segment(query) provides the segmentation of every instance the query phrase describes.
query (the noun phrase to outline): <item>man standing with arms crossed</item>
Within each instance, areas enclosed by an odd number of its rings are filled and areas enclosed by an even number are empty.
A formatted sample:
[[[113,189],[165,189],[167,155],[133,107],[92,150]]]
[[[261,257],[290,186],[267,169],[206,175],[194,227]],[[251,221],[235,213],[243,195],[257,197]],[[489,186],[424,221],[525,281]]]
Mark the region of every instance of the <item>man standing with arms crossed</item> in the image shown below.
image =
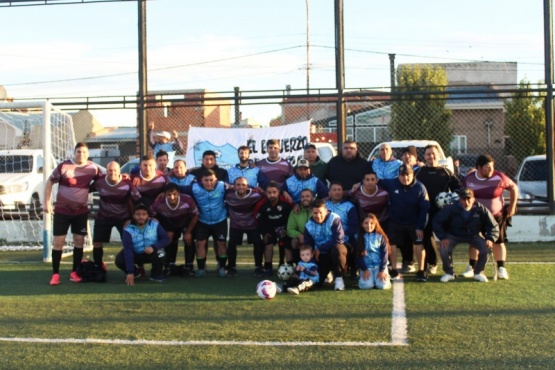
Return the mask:
[[[125,224],[131,217],[132,202],[130,197],[131,185],[131,180],[127,178],[123,178],[120,172],[120,167],[117,162],[113,161],[106,166],[107,175],[102,175],[91,185],[91,191],[97,191],[100,199],[99,204],[99,210],[95,219],[93,235],[93,257],[94,261],[97,266],[103,266],[103,243],[109,243],[113,226],[117,229],[121,238],[123,233],[123,228]]]
[[[59,186],[54,207],[52,262],[53,274],[49,284],[53,286],[60,284],[60,278],[59,269],[67,233],[70,226],[73,237],[74,246],[72,271],[70,275],[70,281],[81,283],[81,279],[76,272],[76,268],[83,258],[84,237],[87,233],[87,226],[89,209],[88,204],[89,187],[92,181],[97,180],[100,173],[99,168],[92,162],[87,160],[89,152],[88,147],[83,141],[75,146],[73,160],[67,160],[59,164],[53,171],[45,186],[45,197],[44,212],[47,218],[52,211],[51,200],[53,185],[58,182]]]
[[[227,277],[233,277],[237,276],[236,262],[237,256],[237,245],[241,245],[243,241],[243,235],[246,234],[248,242],[253,244],[254,250],[255,276],[262,277],[262,270],[263,248],[262,241],[256,225],[256,221],[253,215],[254,206],[265,196],[256,189],[249,188],[248,181],[245,177],[237,177],[234,182],[234,188],[227,190],[225,198],[229,214],[230,223],[228,247],[228,266]]]

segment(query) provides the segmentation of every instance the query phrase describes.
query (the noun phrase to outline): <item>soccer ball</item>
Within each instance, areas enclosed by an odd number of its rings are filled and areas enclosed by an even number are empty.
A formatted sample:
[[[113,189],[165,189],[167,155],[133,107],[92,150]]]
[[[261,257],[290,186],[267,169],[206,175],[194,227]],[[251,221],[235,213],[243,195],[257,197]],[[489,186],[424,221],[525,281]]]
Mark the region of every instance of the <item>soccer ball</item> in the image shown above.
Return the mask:
[[[452,192],[450,193],[451,197],[451,204],[459,201],[459,194],[456,192]]]
[[[441,209],[452,202],[450,193],[445,192],[441,192],[436,196],[435,200],[437,207]]]
[[[274,282],[267,280],[263,280],[257,284],[256,291],[257,294],[260,298],[265,299],[271,299],[275,297],[277,290],[276,285]]]
[[[278,269],[277,274],[279,279],[283,281],[288,281],[293,273],[293,268],[291,265],[287,264],[282,264]]]

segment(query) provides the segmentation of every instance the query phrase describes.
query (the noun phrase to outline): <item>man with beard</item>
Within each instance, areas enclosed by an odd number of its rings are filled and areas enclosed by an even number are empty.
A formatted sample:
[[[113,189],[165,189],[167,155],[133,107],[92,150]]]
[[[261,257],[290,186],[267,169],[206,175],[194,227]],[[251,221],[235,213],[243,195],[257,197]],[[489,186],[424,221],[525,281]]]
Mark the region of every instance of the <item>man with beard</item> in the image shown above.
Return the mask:
[[[264,189],[268,181],[268,180],[259,167],[252,165],[250,159],[250,148],[247,146],[239,146],[238,151],[239,163],[227,170],[230,184],[233,184],[237,178],[242,177],[246,179],[250,188]]]
[[[493,215],[496,221],[499,225],[499,237],[494,241],[493,248],[494,255],[497,262],[498,270],[498,277],[501,279],[508,279],[509,275],[505,265],[507,251],[505,244],[508,241],[506,235],[506,230],[510,218],[516,213],[516,209],[519,192],[516,184],[507,176],[501,172],[494,169],[494,159],[489,155],[480,155],[476,161],[476,171],[467,175],[464,180],[464,186],[473,190],[477,201],[486,207]],[[478,256],[475,249],[470,249],[469,265],[463,276],[469,277],[472,272],[472,268],[476,263]],[[509,205],[505,205],[503,194],[503,190],[508,190],[510,195]]]
[[[290,244],[286,246],[285,253],[286,262],[290,265],[299,261],[299,251],[304,242],[304,231],[305,225],[311,216],[311,205],[314,200],[314,194],[312,190],[308,189],[304,189],[301,193],[300,197],[299,212],[290,212],[287,224],[287,235],[289,238]]]
[[[271,277],[273,273],[272,261],[273,257],[273,248],[276,243],[280,248],[284,249],[287,242],[287,237],[286,228],[289,215],[292,209],[292,205],[283,197],[280,197],[280,187],[278,183],[270,181],[266,188],[265,197],[255,206],[254,213],[257,223],[257,227],[262,237],[264,248],[264,273],[266,277]]]
[[[360,182],[361,176],[365,173],[368,168],[368,162],[364,159],[363,159],[358,151],[357,143],[351,140],[347,140],[343,144],[341,153],[331,159],[328,163],[326,178],[330,183],[335,182],[340,182],[344,190],[350,190],[354,184]]]

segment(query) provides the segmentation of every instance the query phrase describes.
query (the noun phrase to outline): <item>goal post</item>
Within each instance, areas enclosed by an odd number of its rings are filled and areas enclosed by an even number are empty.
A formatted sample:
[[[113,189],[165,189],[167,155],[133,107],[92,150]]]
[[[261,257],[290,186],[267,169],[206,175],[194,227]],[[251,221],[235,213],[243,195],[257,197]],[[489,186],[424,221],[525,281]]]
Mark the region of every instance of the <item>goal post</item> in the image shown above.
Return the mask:
[[[43,261],[47,262],[51,260],[52,240],[52,213],[43,214],[44,194],[44,187],[55,166],[62,161],[72,157],[76,142],[72,118],[69,114],[57,109],[48,101],[18,101],[16,102],[0,102],[0,175],[5,183],[0,183],[0,250],[43,250]],[[71,234],[64,248],[64,256],[72,254],[73,248]],[[89,225],[85,246],[88,251],[92,247],[92,241]],[[55,199],[57,184],[53,191],[52,199]],[[12,177],[19,179],[10,182]]]

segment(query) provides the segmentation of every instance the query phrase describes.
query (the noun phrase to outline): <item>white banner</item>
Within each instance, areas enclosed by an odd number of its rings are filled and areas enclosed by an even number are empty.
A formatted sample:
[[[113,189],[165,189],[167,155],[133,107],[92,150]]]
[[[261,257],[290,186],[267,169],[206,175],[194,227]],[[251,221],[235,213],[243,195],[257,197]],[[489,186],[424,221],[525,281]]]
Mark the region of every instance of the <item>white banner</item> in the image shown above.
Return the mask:
[[[188,133],[188,143],[186,157],[187,167],[189,168],[201,166],[203,153],[209,149],[215,152],[218,166],[227,169],[239,163],[237,149],[244,144],[250,148],[251,154],[250,158],[256,161],[267,157],[266,143],[270,138],[279,140],[281,148],[281,158],[288,160],[294,167],[299,157],[303,156],[304,146],[310,142],[310,121],[269,128],[207,128],[191,127]]]

